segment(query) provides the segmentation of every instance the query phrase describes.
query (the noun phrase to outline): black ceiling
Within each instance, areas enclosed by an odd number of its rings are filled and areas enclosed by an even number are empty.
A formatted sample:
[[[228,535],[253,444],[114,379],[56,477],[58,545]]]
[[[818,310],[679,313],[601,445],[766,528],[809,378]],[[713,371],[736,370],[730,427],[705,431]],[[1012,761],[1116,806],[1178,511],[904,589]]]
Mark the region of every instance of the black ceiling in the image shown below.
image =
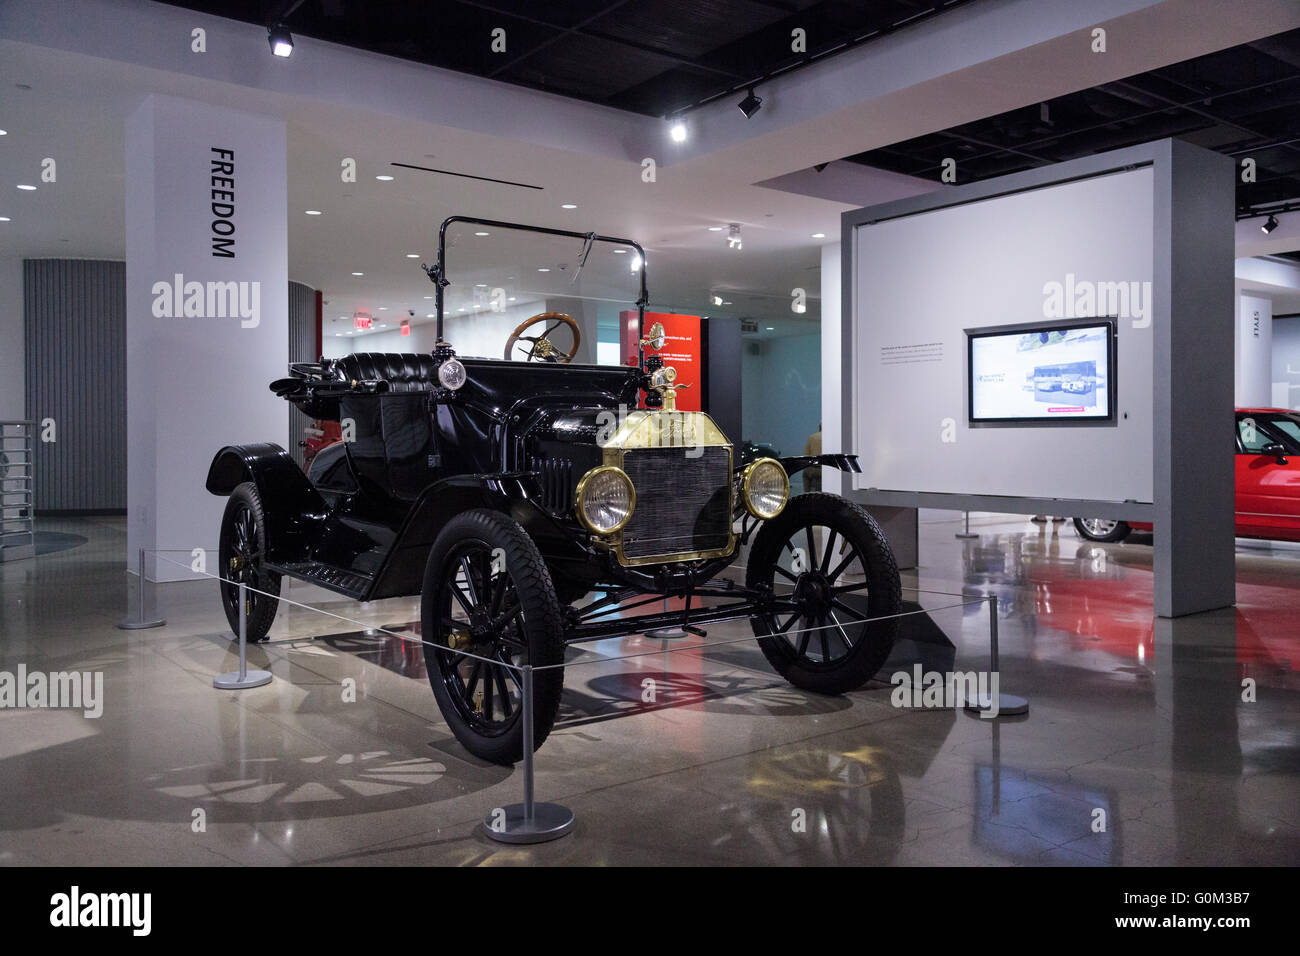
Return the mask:
[[[974,0],[302,0],[160,0],[174,5],[265,26],[282,19],[293,33],[553,92],[647,115],[661,116],[743,88],[753,81],[829,55]],[[805,30],[807,53],[792,53],[792,32],[796,27]],[[505,29],[506,52],[491,50],[492,30]]]
[[[1237,199],[1239,218],[1300,207],[1300,34],[1297,30],[1173,65],[847,158],[864,164],[939,181],[943,158],[955,158],[957,182],[968,182],[1172,136],[1237,157],[1239,164]],[[1256,182],[1241,182],[1240,159],[1256,160]]]

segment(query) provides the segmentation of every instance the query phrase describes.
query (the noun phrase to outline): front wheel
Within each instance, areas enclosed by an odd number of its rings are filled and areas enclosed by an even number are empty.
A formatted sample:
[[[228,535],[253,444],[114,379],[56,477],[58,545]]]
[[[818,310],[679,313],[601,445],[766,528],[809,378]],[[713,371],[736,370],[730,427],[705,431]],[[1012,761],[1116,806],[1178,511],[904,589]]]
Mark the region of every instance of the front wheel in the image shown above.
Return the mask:
[[[899,619],[868,620],[902,612],[901,586],[895,559],[884,533],[864,509],[835,494],[809,493],[793,498],[781,513],[760,527],[749,556],[746,585],[769,588],[777,600],[789,602],[792,609],[755,616],[750,620],[764,655],[776,670],[794,686],[822,694],[840,694],[861,687],[885,664],[897,636]]]
[[[498,512],[482,509],[460,514],[445,525],[430,551],[423,585],[421,627],[426,670],[442,715],[461,744],[474,755],[493,763],[506,765],[519,761],[524,753],[522,714],[523,679],[518,667],[530,663],[535,667],[563,663],[564,651],[562,618],[552,581],[536,545],[518,523]],[[551,730],[558,711],[563,682],[562,668],[535,671],[533,683],[534,750],[541,745]]]
[[[1089,540],[1101,542],[1119,542],[1128,537],[1132,530],[1129,524],[1123,521],[1094,518],[1074,518],[1073,522],[1079,535]]]

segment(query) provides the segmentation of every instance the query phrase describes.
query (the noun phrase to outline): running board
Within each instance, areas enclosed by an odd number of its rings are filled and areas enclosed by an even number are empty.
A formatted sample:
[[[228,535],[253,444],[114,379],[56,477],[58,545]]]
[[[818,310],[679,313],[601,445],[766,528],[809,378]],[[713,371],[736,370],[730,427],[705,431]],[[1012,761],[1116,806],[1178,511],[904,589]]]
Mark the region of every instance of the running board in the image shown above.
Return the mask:
[[[297,562],[283,565],[268,565],[270,570],[317,585],[356,600],[363,600],[371,588],[373,581],[371,576],[352,571],[344,570],[319,562]]]

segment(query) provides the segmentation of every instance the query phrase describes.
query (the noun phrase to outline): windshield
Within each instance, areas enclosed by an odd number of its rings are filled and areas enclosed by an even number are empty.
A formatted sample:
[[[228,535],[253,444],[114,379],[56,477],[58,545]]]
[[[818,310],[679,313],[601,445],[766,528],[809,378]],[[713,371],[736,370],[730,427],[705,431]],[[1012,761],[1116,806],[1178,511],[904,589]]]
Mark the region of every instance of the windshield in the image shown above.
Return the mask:
[[[447,224],[444,235],[444,338],[461,356],[530,361],[566,361],[594,364],[598,323],[636,330],[637,303],[643,289],[641,252],[630,241],[543,233],[523,226],[457,221]]]

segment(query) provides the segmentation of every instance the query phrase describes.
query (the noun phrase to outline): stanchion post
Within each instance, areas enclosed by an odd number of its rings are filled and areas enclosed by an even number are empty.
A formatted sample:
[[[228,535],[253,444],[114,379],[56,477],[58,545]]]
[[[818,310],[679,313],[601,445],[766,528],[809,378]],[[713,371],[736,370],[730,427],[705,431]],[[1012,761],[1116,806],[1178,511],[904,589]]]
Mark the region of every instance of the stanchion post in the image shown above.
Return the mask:
[[[969,526],[969,511],[964,511],[964,531],[956,533],[955,537],[959,539],[971,539],[980,537],[977,533],[971,533]]]
[[[246,663],[247,613],[247,591],[245,582],[238,583],[239,654],[239,671],[220,674],[213,679],[213,687],[219,689],[237,690],[260,686],[270,683],[272,675],[269,671],[259,670],[248,671]]]
[[[980,712],[983,716],[986,712],[992,717],[1027,715],[1029,707],[1027,699],[1016,696],[997,693],[996,710],[993,701],[989,700],[989,706],[985,707],[978,699],[965,701],[965,709]],[[990,645],[990,674],[997,677],[1000,685],[999,626],[997,595],[987,595],[989,613]]]
[[[486,817],[483,824],[486,835],[496,841],[513,844],[533,844],[559,839],[572,829],[574,818],[572,811],[559,804],[535,801],[534,759],[534,670],[530,663],[522,667],[522,704],[520,716],[522,727],[524,790],[524,802],[495,810]]]
[[[142,546],[138,551],[138,616],[132,620],[129,609],[125,618],[116,625],[120,629],[144,629],[162,626],[166,623],[165,619],[157,618],[151,620],[146,617],[145,596],[145,550]]]

